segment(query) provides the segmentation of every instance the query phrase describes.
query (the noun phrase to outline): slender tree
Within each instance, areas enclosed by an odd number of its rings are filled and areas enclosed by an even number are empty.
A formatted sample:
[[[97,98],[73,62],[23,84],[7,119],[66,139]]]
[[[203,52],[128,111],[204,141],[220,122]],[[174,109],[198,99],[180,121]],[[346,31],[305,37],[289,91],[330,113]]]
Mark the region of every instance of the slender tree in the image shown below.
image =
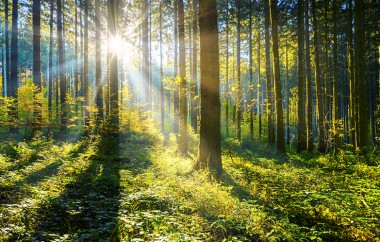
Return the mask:
[[[41,32],[40,28],[41,24],[40,18],[41,10],[41,2],[38,0],[33,0],[32,12],[33,26],[33,74],[33,80],[36,90],[34,94],[34,101],[35,103],[34,108],[33,129],[33,133],[40,128],[42,121],[42,105],[41,100],[38,100],[38,97],[41,92],[42,87],[41,78]]]
[[[309,0],[305,0],[305,55],[306,73],[305,77],[306,77],[306,100],[307,126],[307,149],[310,153],[313,149],[313,121],[312,98],[312,85],[311,64],[310,49],[309,18]]]
[[[317,107],[318,129],[318,150],[321,152],[325,152],[326,148],[325,145],[324,126],[323,122],[324,122],[323,116],[324,114],[323,110],[322,95],[323,89],[322,91],[321,76],[320,70],[319,53],[318,30],[316,11],[316,0],[312,0],[312,18],[313,34],[314,60],[315,72],[314,70],[315,76],[316,87],[317,101]]]
[[[100,8],[100,0],[95,0],[95,39],[96,37],[95,46],[96,51],[95,55],[96,77],[95,75],[96,94],[95,101],[98,111],[98,121],[102,120],[104,118],[103,107],[103,96],[102,91],[103,93],[102,76],[102,72],[101,65],[102,67],[101,58],[101,47],[102,49],[101,40],[101,24],[100,17],[101,19]]]
[[[180,90],[179,95],[179,117],[180,121],[179,126],[179,149],[182,154],[186,154],[188,149],[188,145],[187,122],[187,105],[186,82],[186,67],[185,44],[185,37],[184,14],[184,9],[183,0],[177,0],[178,6],[178,23],[179,45],[179,78],[180,84],[179,86]]]
[[[276,127],[277,131],[276,135],[277,145],[277,153],[282,154],[286,153],[285,143],[284,136],[283,117],[282,96],[282,90],[280,76],[279,54],[278,37],[278,21],[277,4],[277,0],[269,0],[270,10],[270,14],[272,34],[273,54],[273,62],[274,80],[275,94],[276,116]]]
[[[143,13],[142,18],[142,60],[143,86],[145,93],[144,100],[144,104],[146,105],[145,109],[148,110],[150,109],[149,98],[150,94],[149,85],[149,5],[148,0],[143,0],[142,13]]]
[[[48,107],[49,117],[49,121],[52,122],[52,112],[53,84],[53,47],[54,39],[53,35],[54,13],[54,0],[50,0],[50,12],[49,31],[49,64],[48,83]]]
[[[257,78],[257,103],[258,111],[257,109],[258,115],[258,123],[259,121],[258,128],[258,137],[261,138],[262,138],[262,108],[261,95],[262,97],[261,90],[261,36],[260,21],[258,21],[257,41],[257,61],[258,65]]]
[[[9,87],[10,83],[10,71],[9,48],[9,2],[8,0],[4,0],[4,15],[5,13],[4,20],[4,25],[5,31],[4,29],[5,47],[5,67],[3,71],[4,72],[3,79],[3,96],[8,96],[10,93]]]
[[[236,48],[237,54],[237,58],[236,56],[237,64],[237,89],[238,95],[237,93],[236,110],[236,115],[237,119],[236,126],[237,124],[236,133],[236,137],[240,142],[241,140],[241,132],[242,112],[242,101],[241,78],[241,0],[236,1],[237,7],[237,45],[236,43],[237,49]]]
[[[160,48],[160,103],[161,123],[161,132],[164,132],[165,130],[165,108],[164,110],[165,105],[164,101],[165,95],[164,91],[163,72],[163,50],[162,23],[163,22],[162,17],[162,4],[160,1],[159,10],[159,28]]]
[[[64,61],[64,50],[63,35],[62,14],[62,2],[61,0],[57,0],[57,30],[58,52],[58,62],[60,90],[61,113],[61,125],[60,132],[62,133],[66,133],[67,123],[66,90],[65,64]]]
[[[268,135],[268,144],[273,145],[275,142],[274,118],[273,96],[272,73],[271,67],[270,48],[270,34],[269,30],[270,24],[270,14],[268,1],[264,1],[264,8],[265,18],[264,22],[265,28],[265,54],[266,76],[266,81],[267,103],[267,110],[266,108],[267,113]]]
[[[298,20],[297,24],[298,34],[298,99],[299,97],[298,106],[298,142],[297,151],[299,152],[307,149],[307,132],[306,121],[305,108],[306,110],[305,103],[305,92],[304,57],[304,4],[303,0],[298,0]]]
[[[89,83],[89,53],[88,55],[89,47],[89,0],[84,0],[84,54],[83,59],[84,57],[83,70],[83,83],[84,87],[85,107],[84,113],[85,115],[85,126],[88,127],[89,125],[89,110],[90,106]]]
[[[250,125],[249,123],[250,129],[250,136],[252,140],[253,138],[253,121],[254,123],[253,116],[253,69],[253,53],[252,34],[252,13],[253,3],[251,0],[250,4],[249,13],[249,80],[250,100],[250,111],[249,109],[250,117]]]
[[[195,133],[199,132],[198,131],[198,102],[199,98],[198,97],[197,74],[198,60],[197,62],[198,55],[198,42],[197,44],[198,38],[198,0],[193,0],[193,19],[192,26],[193,31],[192,50],[193,50],[192,55],[192,74],[191,95],[191,125],[194,132]]]
[[[11,64],[10,69],[10,73],[8,87],[9,93],[8,91],[10,97],[14,98],[14,104],[10,112],[10,116],[13,124],[10,129],[10,133],[17,134],[19,131],[17,125],[15,125],[18,118],[18,107],[17,109],[18,103],[18,65],[18,0],[13,0],[12,9],[12,23],[11,46],[11,53],[10,60]]]
[[[178,134],[179,128],[179,89],[177,84],[178,70],[178,0],[174,0],[174,72],[174,76],[176,83],[175,87],[173,91],[173,104],[174,108],[173,117],[174,124],[173,125],[173,130],[175,134]]]
[[[226,3],[226,72],[225,77],[226,75],[225,86],[225,99],[226,105],[225,110],[226,128],[226,132],[227,138],[229,135],[229,15],[229,1],[227,0]]]
[[[365,147],[369,145],[368,136],[368,112],[367,89],[366,71],[365,52],[365,41],[364,18],[364,0],[356,0],[354,8],[354,41],[355,39],[354,48],[355,70],[355,79],[357,84],[358,104],[358,136],[357,147],[361,148]]]
[[[200,34],[200,64],[201,84],[200,93],[201,97],[200,130],[200,136],[199,153],[197,167],[204,169],[208,167],[217,178],[221,176],[223,170],[221,157],[220,128],[220,104],[219,100],[220,96],[219,86],[220,82],[219,77],[219,61],[218,38],[217,12],[216,7],[216,0],[200,0],[199,20]]]
[[[339,119],[338,98],[339,97],[338,90],[338,51],[337,34],[338,36],[337,29],[337,10],[338,6],[336,0],[334,0],[333,3],[332,11],[333,23],[333,91],[332,120],[333,128],[334,146],[334,150],[336,151],[340,148],[339,127]]]
[[[109,81],[110,85],[109,90],[110,94],[110,114],[109,119],[113,135],[117,136],[119,129],[119,98],[118,67],[118,62],[117,53],[109,53]],[[109,20],[108,25],[109,23],[108,29],[111,37],[115,39],[118,35],[118,27],[117,29],[118,18],[119,0],[109,0],[108,4]]]

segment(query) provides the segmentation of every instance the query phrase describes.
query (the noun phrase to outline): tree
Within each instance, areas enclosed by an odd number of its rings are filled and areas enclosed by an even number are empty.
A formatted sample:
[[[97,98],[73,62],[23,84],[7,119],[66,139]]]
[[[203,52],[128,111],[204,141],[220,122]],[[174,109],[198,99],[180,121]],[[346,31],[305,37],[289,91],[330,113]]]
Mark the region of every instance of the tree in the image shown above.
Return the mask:
[[[252,35],[252,12],[253,4],[254,3],[250,2],[251,6],[250,5],[249,16],[249,80],[250,100],[250,125],[249,123],[250,130],[250,134],[252,140],[253,138],[253,121],[254,123],[253,116],[253,54]]]
[[[84,0],[84,54],[83,59],[84,57],[83,68],[83,83],[84,87],[85,109],[85,125],[88,129],[89,123],[89,108],[90,103],[89,86],[89,57],[88,53],[89,49],[89,0]]]
[[[62,2],[61,0],[57,0],[57,30],[58,52],[58,62],[60,90],[61,112],[61,125],[60,132],[62,133],[66,133],[67,123],[66,91],[66,83],[65,70],[64,51],[63,36],[62,15]]]
[[[149,15],[149,5],[148,0],[143,0],[142,13],[143,14],[142,18],[142,59],[143,59],[142,63],[143,83],[143,87],[145,91],[145,93],[144,102],[146,106],[145,108],[146,110],[150,110],[149,96],[150,96],[149,83],[149,34],[149,23],[148,19]]]
[[[306,95],[307,129],[307,149],[310,153],[313,149],[313,122],[312,99],[312,89],[311,66],[310,48],[309,27],[309,0],[305,0],[305,41],[306,43],[305,48],[305,52],[306,74]]]
[[[237,92],[238,92],[236,104],[236,114],[237,120],[236,137],[240,142],[241,140],[241,132],[242,112],[242,102],[243,96],[242,98],[241,81],[241,0],[237,0],[236,2],[237,6],[237,54],[236,61],[237,59]]]
[[[40,27],[41,23],[40,22],[41,2],[38,0],[33,0],[33,5],[32,9],[33,15],[33,44],[33,79],[36,90],[34,97],[35,104],[34,109],[33,130],[34,132],[38,129],[41,124],[42,120],[42,105],[41,101],[38,101],[38,96],[41,92],[42,87],[41,78],[41,34]]]
[[[178,0],[174,0],[174,52],[174,70],[173,72],[175,80],[177,80],[178,72]],[[178,134],[179,128],[179,90],[176,84],[175,87],[173,91],[173,107],[174,105],[173,119],[174,123],[173,124],[173,130],[175,134]]]
[[[14,104],[10,111],[11,123],[15,124],[18,118],[18,89],[18,0],[13,0],[12,11],[12,23],[11,46],[11,53],[10,60],[11,64],[10,69],[10,73],[8,87],[9,93],[8,91],[10,97],[14,98]],[[10,129],[10,133],[16,134],[20,131],[16,125],[12,125]]]
[[[119,107],[118,72],[118,62],[117,53],[110,53],[109,60],[109,72],[110,70],[109,76],[110,90],[109,88],[110,94],[110,115],[109,119],[111,127],[111,131],[114,136],[117,136],[119,129]],[[109,0],[108,4],[109,20],[109,24],[108,29],[112,38],[116,38],[118,35],[117,27],[118,19],[118,14],[119,4],[118,0]]]
[[[161,124],[161,132],[164,132],[165,130],[165,111],[164,106],[165,108],[164,101],[164,94],[165,96],[164,90],[163,71],[163,51],[162,24],[163,20],[162,19],[162,4],[160,1],[159,8],[159,28],[160,48],[160,104]]]
[[[368,136],[368,112],[367,89],[366,71],[365,52],[365,43],[364,20],[364,0],[356,0],[354,8],[354,41],[355,39],[354,48],[355,70],[355,79],[357,84],[358,110],[358,136],[357,147],[361,148],[365,147],[369,145]]]
[[[49,121],[52,122],[52,107],[53,89],[53,43],[54,39],[53,34],[53,25],[54,17],[53,19],[54,9],[54,1],[50,0],[50,12],[49,31],[49,65],[48,84],[48,107],[49,117]]]
[[[273,145],[275,142],[274,118],[273,96],[272,75],[271,65],[270,52],[270,34],[269,30],[270,22],[270,16],[269,5],[268,1],[264,1],[264,7],[265,19],[264,23],[265,27],[265,54],[266,76],[266,81],[267,103],[267,112],[268,134],[268,144]]]
[[[318,129],[318,150],[321,152],[325,152],[326,148],[325,145],[325,141],[323,119],[323,111],[322,94],[321,75],[320,71],[319,52],[318,33],[318,29],[316,11],[316,0],[312,0],[312,16],[313,38],[314,55],[315,77],[316,87],[317,103],[317,107]]]
[[[274,77],[275,95],[276,115],[276,119],[277,137],[276,135],[277,143],[277,153],[282,154],[286,153],[284,135],[283,118],[282,95],[281,91],[282,91],[281,85],[280,74],[279,55],[278,38],[278,21],[277,4],[277,0],[269,0],[270,10],[270,16],[272,32],[273,56],[273,65]]]
[[[336,151],[340,148],[339,127],[339,120],[338,99],[338,51],[337,34],[338,36],[337,29],[337,8],[338,8],[336,0],[334,0],[332,9],[333,11],[332,16],[334,21],[333,22],[333,99],[332,112],[333,128],[334,146],[334,150]]]
[[[219,59],[218,36],[217,14],[216,5],[216,0],[200,0],[199,18],[200,38],[200,72],[201,76],[200,87],[201,102],[200,123],[200,139],[198,160],[197,167],[204,169],[208,167],[211,171],[218,179],[221,175],[223,170],[221,157],[220,128],[220,104],[219,100],[220,96],[219,86],[220,82],[219,77]]]
[[[96,92],[95,102],[98,110],[98,121],[102,120],[104,118],[103,107],[103,100],[102,96],[103,90],[102,80],[101,59],[101,24],[100,17],[101,19],[100,10],[100,0],[95,0],[95,36],[96,40],[95,47],[96,51],[95,56],[96,74],[95,78]]]
[[[307,149],[307,133],[306,120],[305,109],[306,111],[305,102],[305,89],[304,66],[304,5],[303,0],[299,0],[298,3],[297,27],[298,31],[298,99],[299,97],[298,106],[298,142],[297,151],[300,152]]]
[[[9,4],[8,0],[5,0],[4,3],[5,12],[4,21],[4,28],[5,28],[4,32],[5,44],[5,68],[3,68],[3,74],[4,72],[3,79],[3,96],[8,96],[10,93],[9,87],[10,83],[10,79],[9,74],[10,76],[9,69],[10,71],[9,64],[9,17]]]
[[[191,125],[194,132],[195,133],[199,132],[198,131],[198,102],[199,98],[196,96],[198,96],[197,75],[197,69],[198,65],[197,61],[198,47],[197,41],[198,41],[198,7],[198,0],[193,0],[193,20],[192,24],[193,30],[193,38],[192,42],[193,46],[192,47],[193,51],[192,62],[192,74],[191,95]]]
[[[180,121],[179,126],[179,149],[182,154],[186,154],[188,149],[188,145],[187,122],[187,106],[186,83],[186,67],[185,44],[185,37],[184,14],[184,9],[183,0],[177,0],[178,6],[178,23],[179,45],[179,82],[180,82],[179,86],[180,90],[179,95],[179,117]]]

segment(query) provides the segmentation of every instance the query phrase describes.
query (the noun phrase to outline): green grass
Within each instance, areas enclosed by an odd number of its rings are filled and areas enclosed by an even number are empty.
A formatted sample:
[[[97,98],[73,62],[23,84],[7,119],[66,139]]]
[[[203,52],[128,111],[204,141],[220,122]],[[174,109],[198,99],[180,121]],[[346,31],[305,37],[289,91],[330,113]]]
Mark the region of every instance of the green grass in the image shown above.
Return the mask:
[[[175,135],[164,138],[156,129],[151,127],[150,120],[138,125],[132,125],[120,135],[118,148],[105,151],[107,137],[101,139],[95,136],[79,140],[46,141],[39,139],[29,142],[17,142],[13,139],[5,140],[1,145],[3,151],[0,157],[0,241],[241,241],[380,241],[380,180],[379,157],[374,153],[363,159],[348,151],[335,156],[289,152],[286,156],[276,157],[274,149],[257,139],[253,144],[245,137],[241,146],[231,139],[224,142],[223,161],[225,171],[220,182],[216,181],[206,172],[193,170],[194,152],[187,158],[178,155]],[[191,135],[192,152],[196,151],[197,136]]]

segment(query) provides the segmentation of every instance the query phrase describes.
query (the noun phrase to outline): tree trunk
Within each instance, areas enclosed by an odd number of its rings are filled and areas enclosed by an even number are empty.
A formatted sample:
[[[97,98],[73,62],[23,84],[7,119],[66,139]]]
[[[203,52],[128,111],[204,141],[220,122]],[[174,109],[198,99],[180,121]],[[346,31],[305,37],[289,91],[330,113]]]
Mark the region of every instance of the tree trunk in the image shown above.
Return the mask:
[[[5,71],[4,69],[5,78],[3,81],[4,86],[3,87],[5,94],[4,96],[9,96],[10,94],[10,90],[9,88],[11,84],[10,83],[10,68],[9,49],[9,1],[7,0],[4,1],[5,13],[4,25],[5,29],[5,37],[4,35],[5,41]]]
[[[20,133],[17,125],[18,117],[18,85],[19,87],[18,80],[18,24],[18,0],[13,0],[12,11],[12,23],[11,46],[11,53],[10,60],[11,64],[10,68],[9,85],[8,83],[9,91],[9,96],[15,99],[14,104],[10,111],[10,115],[12,125],[10,128],[10,132],[14,134]]]
[[[143,60],[142,64],[143,84],[143,90],[145,91],[144,100],[145,110],[150,110],[149,105],[150,107],[149,100],[150,91],[149,88],[149,23],[148,19],[149,15],[149,5],[148,0],[144,0],[142,10],[143,10],[142,23],[142,52],[143,50],[142,56]]]
[[[57,0],[57,30],[58,52],[58,57],[59,55],[58,64],[60,84],[60,90],[61,112],[61,125],[60,132],[62,133],[66,133],[67,126],[66,97],[66,80],[65,73],[64,52],[63,37],[62,16],[62,2],[61,0]]]
[[[338,8],[336,0],[334,0],[332,9],[333,11],[332,18],[333,16],[333,92],[332,119],[333,129],[334,145],[334,149],[336,153],[340,147],[339,126],[339,119],[338,98],[339,94],[338,87],[338,54],[337,31],[337,8]]]
[[[236,103],[236,116],[237,120],[236,124],[237,126],[236,133],[236,137],[240,143],[241,141],[241,132],[242,112],[242,104],[243,100],[241,86],[241,0],[237,0],[236,2],[237,6],[237,89],[238,93]]]
[[[355,79],[357,83],[358,103],[358,134],[359,134],[357,147],[361,148],[365,147],[369,145],[368,136],[368,112],[367,89],[366,71],[365,48],[365,42],[364,19],[364,0],[356,0],[354,8],[354,36],[355,42],[354,46],[355,70]]]
[[[310,153],[313,149],[313,121],[312,98],[312,87],[311,66],[310,49],[309,26],[309,0],[305,0],[305,33],[306,45],[305,49],[306,75],[306,102],[307,124],[307,149]]]
[[[178,0],[174,0],[174,70],[175,86],[173,92],[173,104],[174,108],[173,117],[174,115],[173,122],[174,120],[173,129],[174,133],[178,135],[179,127],[179,89],[177,84],[178,70]]]
[[[249,80],[250,100],[250,106],[249,104],[250,112],[250,125],[249,123],[250,129],[250,136],[253,141],[253,102],[253,61],[252,56],[253,58],[252,47],[252,10],[253,6],[251,1],[250,3],[249,18]]]
[[[87,130],[89,127],[89,110],[90,106],[89,85],[89,52],[88,54],[89,48],[88,38],[89,36],[89,8],[89,4],[88,0],[84,0],[84,71],[83,69],[84,74],[83,79],[84,89],[85,107],[84,111],[85,115],[85,129]]]
[[[225,109],[226,129],[226,137],[230,136],[229,135],[229,15],[228,17],[229,11],[229,1],[227,0],[226,3],[226,72],[225,89],[226,87],[225,94],[225,99],[226,105]]]
[[[50,0],[50,10],[49,35],[49,66],[48,85],[48,106],[49,118],[49,122],[52,122],[52,105],[53,79],[53,40],[54,42],[53,35],[53,31],[54,15],[53,17],[54,11],[54,0]]]
[[[304,5],[303,0],[298,0],[298,25],[297,23],[298,30],[298,99],[299,97],[298,106],[298,140],[297,153],[307,149],[307,133],[305,107],[305,88],[304,65],[304,9]]]
[[[165,95],[164,91],[163,72],[163,47],[162,28],[162,3],[160,3],[159,8],[159,28],[160,48],[160,100],[161,124],[161,132],[164,132],[165,130],[165,114],[164,105],[165,107],[164,99]]]
[[[270,14],[268,1],[264,1],[265,24],[265,48],[266,64],[265,62],[266,68],[266,81],[267,103],[267,112],[268,134],[268,144],[273,145],[275,142],[274,118],[273,93],[273,87],[271,78],[272,78],[271,62],[270,55],[270,34],[269,30],[270,20]]]
[[[277,0],[269,0],[270,10],[270,14],[272,33],[273,55],[274,78],[275,96],[276,114],[277,142],[277,154],[285,154],[286,152],[284,136],[283,118],[282,95],[281,91],[282,91],[280,76],[279,54],[278,39],[278,23],[277,4]]]
[[[197,74],[197,68],[198,64],[197,60],[198,46],[197,42],[198,36],[198,20],[197,22],[198,16],[198,0],[193,0],[193,13],[194,11],[193,20],[193,38],[192,42],[193,46],[192,47],[193,51],[192,62],[192,75],[191,96],[191,125],[194,132],[195,133],[199,132],[198,131],[198,103],[199,97],[198,97]]]
[[[101,18],[100,9],[100,0],[95,0],[95,36],[96,40],[95,47],[96,51],[95,56],[96,77],[95,75],[96,95],[96,100],[95,100],[98,111],[98,122],[102,120],[104,118],[103,107],[103,89],[102,80],[101,59],[101,47],[102,49],[101,40],[101,25],[100,16]]]
[[[186,83],[186,69],[185,42],[184,9],[183,0],[177,0],[178,6],[178,23],[179,45],[179,82],[180,80],[179,86],[180,90],[179,97],[179,117],[180,121],[179,126],[179,149],[181,153],[185,155],[187,153],[188,147],[187,121],[187,106]]]
[[[109,53],[109,81],[110,85],[109,89],[110,93],[110,113],[109,120],[110,118],[111,131],[114,136],[118,136],[119,126],[119,102],[118,67],[118,61],[116,53]],[[111,37],[116,37],[118,34],[117,29],[118,17],[118,13],[119,7],[118,0],[109,0],[108,4],[109,12],[109,24],[108,28]]]
[[[262,97],[261,90],[261,46],[261,36],[260,23],[258,20],[258,25],[257,46],[258,44],[257,51],[258,71],[257,90],[257,96],[258,116],[259,124],[258,137],[261,138],[262,138],[262,108],[261,95]]]
[[[38,97],[42,90],[41,75],[41,47],[40,43],[41,37],[40,24],[41,2],[38,0],[33,0],[33,6],[32,10],[33,14],[32,13],[33,23],[33,81],[36,88],[34,95],[34,107],[33,130],[33,136],[40,127],[42,123],[42,100],[38,100]]]
[[[318,31],[317,27],[318,27],[317,23],[316,8],[316,0],[312,0],[312,15],[313,37],[314,54],[315,76],[316,85],[317,103],[317,107],[318,129],[318,150],[321,152],[325,152],[326,148],[325,144],[324,127],[323,123],[324,121],[323,117],[324,113],[323,114],[322,92],[323,92],[321,82],[321,78],[319,58]]]
[[[221,157],[220,130],[220,114],[219,67],[218,33],[217,19],[216,0],[200,0],[199,20],[200,32],[200,60],[201,82],[201,88],[200,92],[201,98],[201,110],[199,154],[197,167],[205,169],[207,166],[213,174],[218,178],[221,176],[223,170]]]

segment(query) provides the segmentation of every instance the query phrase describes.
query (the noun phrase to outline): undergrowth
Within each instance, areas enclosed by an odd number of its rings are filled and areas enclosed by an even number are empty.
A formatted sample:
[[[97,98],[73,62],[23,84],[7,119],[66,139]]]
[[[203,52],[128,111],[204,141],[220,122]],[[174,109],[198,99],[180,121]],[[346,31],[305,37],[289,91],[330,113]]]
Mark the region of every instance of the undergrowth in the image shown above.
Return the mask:
[[[364,158],[350,151],[326,155],[288,152],[287,156],[276,156],[274,148],[264,145],[259,139],[252,143],[248,138],[244,138],[242,145],[230,138],[224,141],[223,157],[224,173],[220,181],[216,181],[207,172],[193,170],[198,135],[191,135],[189,157],[178,155],[176,135],[161,135],[149,118],[143,120],[133,112],[125,123],[115,145],[111,147],[106,145],[108,139],[113,139],[105,134],[100,137],[94,134],[79,140],[49,140],[39,138],[26,142],[11,138],[1,142],[0,167],[0,241],[302,241],[380,241],[380,178],[379,159],[375,151]]]

